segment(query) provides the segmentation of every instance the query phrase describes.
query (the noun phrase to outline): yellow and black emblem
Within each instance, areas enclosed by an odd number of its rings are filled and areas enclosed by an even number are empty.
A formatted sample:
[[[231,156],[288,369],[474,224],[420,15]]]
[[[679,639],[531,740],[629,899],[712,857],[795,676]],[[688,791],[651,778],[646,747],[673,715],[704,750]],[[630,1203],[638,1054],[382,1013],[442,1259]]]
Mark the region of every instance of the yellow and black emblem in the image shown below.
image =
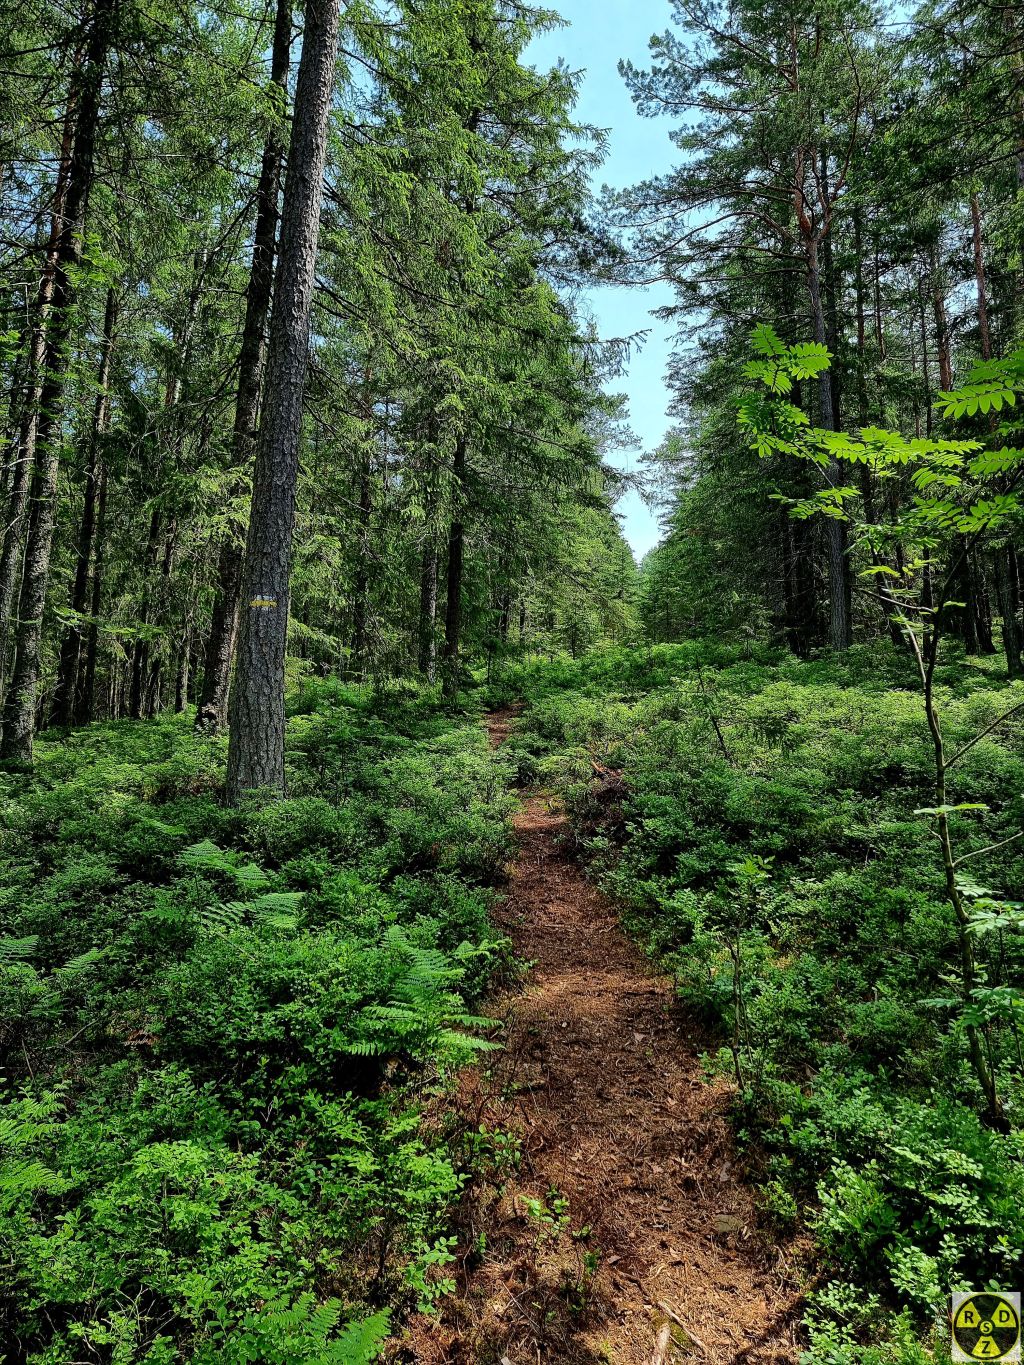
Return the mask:
[[[953,1295],[952,1354],[955,1361],[1019,1361],[1021,1332],[1020,1293],[977,1293]]]

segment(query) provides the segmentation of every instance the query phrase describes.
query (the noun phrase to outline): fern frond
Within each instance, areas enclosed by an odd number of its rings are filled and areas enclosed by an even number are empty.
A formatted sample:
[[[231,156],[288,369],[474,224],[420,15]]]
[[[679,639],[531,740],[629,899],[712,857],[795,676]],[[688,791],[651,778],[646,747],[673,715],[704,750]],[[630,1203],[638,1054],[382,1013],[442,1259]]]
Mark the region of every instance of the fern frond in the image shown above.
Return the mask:
[[[35,952],[38,945],[38,935],[31,935],[22,938],[4,937],[0,938],[0,965],[4,965],[28,960]]]

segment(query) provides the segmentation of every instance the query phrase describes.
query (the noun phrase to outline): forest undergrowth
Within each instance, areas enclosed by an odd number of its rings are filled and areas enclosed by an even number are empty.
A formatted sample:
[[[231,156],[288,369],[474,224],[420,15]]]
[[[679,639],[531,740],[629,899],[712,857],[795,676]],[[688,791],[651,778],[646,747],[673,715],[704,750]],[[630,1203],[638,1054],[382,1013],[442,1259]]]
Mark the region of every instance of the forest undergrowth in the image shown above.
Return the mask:
[[[446,1213],[464,1181],[449,1133],[422,1131],[417,1106],[485,1045],[472,1002],[508,956],[487,909],[507,849],[507,778],[473,715],[452,715],[424,696],[326,684],[306,687],[291,701],[288,731],[289,799],[231,809],[223,804],[225,741],[198,736],[185,716],[101,724],[40,742],[35,774],[0,778],[0,906],[0,1041],[4,1058],[0,1138],[0,1359],[49,1365],[77,1362],[363,1362],[374,1358],[393,1317],[431,1305],[446,1286]]]
[[[36,770],[2,777],[0,1025],[4,1059],[0,1195],[4,1360],[49,1365],[92,1359],[121,1363],[371,1361],[410,1313],[432,1314],[452,1287],[457,1201],[500,1134],[472,1138],[449,1097],[458,1071],[501,1040],[480,1002],[514,957],[490,907],[506,880],[515,785],[548,784],[564,801],[576,854],[671,980],[709,1080],[732,1088],[729,1111],[764,1238],[808,1246],[803,1274],[806,1359],[814,1365],[922,1361],[946,1350],[933,1328],[952,1287],[1013,1287],[1024,1246],[1019,1010],[1021,857],[1014,843],[986,852],[1021,826],[1024,764],[1020,731],[1011,721],[973,744],[951,783],[950,801],[971,872],[979,985],[972,1000],[1007,1122],[990,1124],[964,1039],[969,1018],[956,981],[957,937],[929,817],[930,767],[925,719],[909,660],[886,645],[806,662],[767,648],[690,643],[511,665],[460,710],[439,706],[434,690],[305,683],[288,706],[289,798],[224,805],[224,739],[198,735],[185,716],[98,724],[40,739]],[[1022,686],[959,654],[938,670],[947,740],[966,744],[1017,699]],[[476,708],[525,699],[508,741],[491,752]]]
[[[957,979],[958,939],[930,817],[930,741],[912,660],[886,645],[803,662],[776,650],[695,643],[605,653],[511,670],[495,695],[526,696],[530,703],[508,746],[521,780],[553,782],[563,795],[579,851],[595,881],[619,903],[628,928],[672,974],[683,1008],[707,1042],[706,1074],[733,1081],[733,1124],[767,1224],[780,1237],[809,1236],[804,1324],[809,1362],[917,1361],[946,1355],[945,1306],[951,1289],[1013,1288],[1024,1249],[1019,977],[1023,941],[1014,896],[1024,870],[1017,844],[986,851],[1021,828],[1024,763],[1020,730],[1010,725],[985,736],[964,757],[949,796],[970,875],[979,987],[966,1008]],[[966,744],[1018,699],[1020,689],[980,662],[956,656],[938,670],[947,744]],[[1002,1132],[984,1121],[984,1101],[968,1062],[965,1028],[973,1019],[981,1030],[1008,1120]]]

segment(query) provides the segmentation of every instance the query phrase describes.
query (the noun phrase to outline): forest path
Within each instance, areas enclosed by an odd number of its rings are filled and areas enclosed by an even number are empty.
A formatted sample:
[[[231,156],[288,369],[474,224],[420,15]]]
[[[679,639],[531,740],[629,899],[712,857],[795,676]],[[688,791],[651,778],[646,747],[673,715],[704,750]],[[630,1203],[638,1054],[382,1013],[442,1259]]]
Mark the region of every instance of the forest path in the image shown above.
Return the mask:
[[[614,911],[562,846],[568,822],[549,793],[528,791],[514,820],[518,849],[499,921],[521,958],[532,964],[523,984],[491,1002],[487,1011],[503,1021],[505,1050],[463,1078],[460,1103],[472,1127],[482,1123],[519,1135],[522,1164],[478,1185],[464,1203],[457,1293],[444,1301],[440,1321],[414,1326],[413,1359],[434,1365],[519,1365],[547,1361],[570,1365],[665,1365],[684,1360],[757,1365],[795,1360],[796,1291],[782,1253],[757,1234],[751,1195],[737,1166],[726,1121],[727,1088],[704,1082],[697,1052],[683,1031],[670,979],[658,976],[621,929]],[[504,740],[517,712],[514,707],[487,717],[492,745]]]

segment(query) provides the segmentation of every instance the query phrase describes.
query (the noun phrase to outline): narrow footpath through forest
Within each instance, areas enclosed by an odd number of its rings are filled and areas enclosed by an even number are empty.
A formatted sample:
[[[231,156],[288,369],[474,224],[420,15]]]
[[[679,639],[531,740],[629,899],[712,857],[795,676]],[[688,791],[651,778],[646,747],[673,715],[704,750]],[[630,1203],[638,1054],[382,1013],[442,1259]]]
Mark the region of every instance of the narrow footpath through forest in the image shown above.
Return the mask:
[[[669,979],[657,975],[624,933],[611,906],[586,879],[563,839],[568,827],[555,797],[539,790],[525,792],[514,822],[518,847],[500,920],[520,957],[532,965],[522,985],[492,1001],[488,1011],[504,1023],[504,1050],[493,1065],[474,1069],[465,1077],[460,1103],[481,1122],[519,1135],[522,1163],[502,1180],[477,1188],[463,1209],[459,1290],[446,1302],[439,1322],[416,1331],[415,1358],[431,1365],[515,1365],[544,1360],[573,1365],[664,1365],[683,1360],[758,1364],[796,1359],[797,1284],[784,1250],[758,1232],[751,1194],[741,1178],[725,1117],[728,1090],[704,1082],[697,1050],[688,1038]],[[515,719],[514,707],[487,718],[491,743],[500,744]]]

